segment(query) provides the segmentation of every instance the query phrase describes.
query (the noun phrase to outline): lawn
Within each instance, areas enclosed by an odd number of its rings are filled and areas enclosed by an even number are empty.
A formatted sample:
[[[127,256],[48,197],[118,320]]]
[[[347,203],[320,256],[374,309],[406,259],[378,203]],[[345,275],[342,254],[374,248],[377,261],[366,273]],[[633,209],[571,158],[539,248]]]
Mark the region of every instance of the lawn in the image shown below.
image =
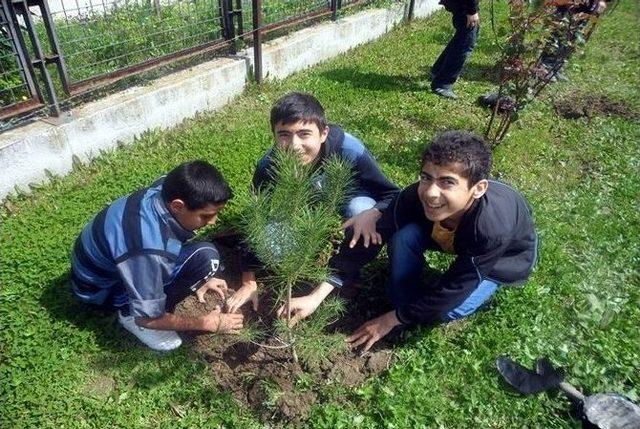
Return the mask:
[[[437,131],[460,128],[482,132],[489,115],[474,103],[476,97],[494,88],[498,52],[485,3],[480,42],[456,88],[462,99],[453,102],[435,97],[425,87],[427,69],[448,39],[450,18],[445,12],[398,28],[381,39],[283,81],[252,87],[222,111],[190,120],[168,132],[148,132],[133,145],[116,149],[27,196],[9,198],[0,214],[0,351],[0,426],[4,428],[91,428],[267,427],[278,423],[263,421],[220,389],[209,365],[192,357],[189,344],[165,356],[146,350],[120,328],[113,316],[92,314],[74,302],[64,283],[69,268],[68,251],[83,225],[108,202],[148,183],[182,161],[199,157],[219,166],[240,199],[246,196],[255,162],[271,143],[267,114],[272,103],[287,90],[311,91],[326,105],[328,117],[365,141],[391,179],[404,186],[416,180],[421,149]],[[307,421],[296,425],[318,428],[565,428],[580,427],[568,414],[569,403],[558,393],[521,398],[500,382],[493,363],[496,356],[506,353],[529,366],[536,357],[545,355],[566,368],[569,380],[588,392],[615,391],[640,400],[640,203],[640,84],[639,3],[625,0],[601,24],[584,52],[576,54],[566,71],[570,81],[554,85],[526,109],[495,153],[493,175],[518,187],[532,204],[541,240],[539,267],[524,288],[502,288],[491,308],[460,323],[412,332],[394,348],[395,363],[387,372],[354,389],[328,383]],[[607,115],[591,105],[587,116],[570,120],[559,116],[553,104],[569,99],[575,104],[590,94],[624,107]],[[383,259],[366,272],[370,288],[383,288],[386,267]],[[238,204],[234,202],[221,220],[222,224],[238,216]],[[503,34],[505,28],[503,13],[497,16],[497,34]],[[436,268],[443,268],[443,259],[429,259]]]

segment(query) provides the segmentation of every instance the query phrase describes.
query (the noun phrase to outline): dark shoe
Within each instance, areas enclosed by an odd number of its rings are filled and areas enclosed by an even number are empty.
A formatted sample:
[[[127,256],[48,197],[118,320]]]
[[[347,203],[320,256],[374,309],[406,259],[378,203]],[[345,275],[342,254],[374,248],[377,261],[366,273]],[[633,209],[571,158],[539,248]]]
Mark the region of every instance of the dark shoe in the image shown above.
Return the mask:
[[[555,75],[554,77],[556,81],[559,81],[564,82],[569,81],[569,78],[561,72],[559,70]]]
[[[457,99],[458,97],[452,90],[448,88],[436,87],[437,88],[432,88],[432,92],[442,97],[452,99]]]
[[[503,96],[498,99],[498,93],[489,93],[478,98],[478,104],[482,107],[488,108],[493,110],[498,102],[499,103],[498,110],[501,113],[518,110],[514,99],[508,96]]]

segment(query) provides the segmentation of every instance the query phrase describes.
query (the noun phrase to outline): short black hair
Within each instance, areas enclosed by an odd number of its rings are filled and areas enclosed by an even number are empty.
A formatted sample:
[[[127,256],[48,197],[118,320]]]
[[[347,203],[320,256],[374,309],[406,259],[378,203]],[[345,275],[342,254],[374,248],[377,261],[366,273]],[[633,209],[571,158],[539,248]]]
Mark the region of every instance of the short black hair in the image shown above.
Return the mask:
[[[163,182],[161,194],[164,201],[168,203],[176,199],[183,200],[188,210],[195,210],[203,208],[210,204],[218,204],[227,202],[233,195],[230,187],[221,174],[213,165],[201,160],[196,160],[181,164],[168,173]]]
[[[491,151],[482,138],[470,132],[456,130],[439,133],[423,152],[421,165],[422,167],[428,162],[441,166],[447,164],[460,163],[463,167],[459,174],[468,180],[470,187],[484,179],[488,179],[492,164],[492,155]]]
[[[316,98],[310,94],[298,92],[292,92],[285,95],[278,100],[271,109],[270,118],[271,128],[274,132],[276,124],[280,123],[287,124],[295,123],[301,121],[315,123],[321,132],[326,128],[327,124],[324,108]]]

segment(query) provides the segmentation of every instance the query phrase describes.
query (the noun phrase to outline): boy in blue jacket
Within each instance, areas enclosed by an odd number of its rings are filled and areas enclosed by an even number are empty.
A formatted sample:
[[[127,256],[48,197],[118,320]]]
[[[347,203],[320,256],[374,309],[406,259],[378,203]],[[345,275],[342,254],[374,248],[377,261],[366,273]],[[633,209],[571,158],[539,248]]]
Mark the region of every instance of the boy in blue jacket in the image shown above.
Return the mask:
[[[317,168],[321,168],[323,159],[337,154],[352,163],[355,183],[354,195],[348,202],[342,214],[346,221],[342,228],[349,228],[347,242],[342,244],[341,251],[330,259],[329,266],[335,271],[328,282],[321,283],[309,295],[293,298],[291,304],[291,324],[312,314],[329,293],[338,288],[357,280],[361,266],[360,261],[350,257],[351,249],[381,243],[381,237],[376,230],[376,222],[400,189],[388,180],[371,154],[360,140],[335,125],[327,123],[323,107],[317,99],[309,94],[294,92],[285,95],[274,104],[270,116],[270,122],[277,148],[292,149],[298,153],[303,164],[313,163]],[[273,180],[273,147],[259,161],[253,177],[253,189],[258,189]],[[234,312],[247,301],[257,299],[255,277],[244,279],[246,286],[241,288],[228,302],[229,312]],[[284,306],[277,311],[281,316],[285,310]]]
[[[437,136],[423,154],[419,181],[405,188],[390,205],[378,223],[378,231],[385,241],[389,238],[388,251],[391,269],[388,291],[394,309],[365,323],[348,338],[352,347],[362,346],[364,352],[398,325],[428,325],[455,320],[472,314],[492,297],[499,285],[522,282],[528,278],[537,260],[537,238],[530,208],[521,194],[506,184],[488,179],[492,161],[491,151],[479,137],[467,132],[449,131]],[[425,266],[424,251],[448,252],[455,255],[455,260],[437,282],[424,285],[419,280]],[[363,264],[374,256],[381,246],[375,246],[369,249],[360,248],[358,258]]]

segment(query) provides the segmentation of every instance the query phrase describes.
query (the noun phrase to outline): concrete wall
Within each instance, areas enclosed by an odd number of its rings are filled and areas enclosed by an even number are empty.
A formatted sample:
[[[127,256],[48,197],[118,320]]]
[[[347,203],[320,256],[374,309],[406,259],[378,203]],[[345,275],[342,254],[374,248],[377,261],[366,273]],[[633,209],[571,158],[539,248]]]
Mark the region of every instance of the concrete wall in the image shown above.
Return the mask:
[[[29,183],[45,181],[45,168],[56,174],[65,174],[71,170],[73,155],[85,160],[95,157],[100,151],[114,147],[119,142],[132,142],[134,137],[147,130],[169,128],[200,112],[216,110],[243,92],[254,55],[250,48],[236,59],[219,59],[161,78],[147,86],[135,87],[74,109],[69,122],[59,125],[53,125],[40,121],[0,134],[0,199],[6,197],[16,186],[26,190]],[[265,44],[263,48],[263,64],[265,76],[279,79],[378,37],[403,20],[404,7],[396,6],[391,8],[369,10],[332,22],[326,22]],[[425,17],[437,9],[437,0],[416,0],[416,16]]]

